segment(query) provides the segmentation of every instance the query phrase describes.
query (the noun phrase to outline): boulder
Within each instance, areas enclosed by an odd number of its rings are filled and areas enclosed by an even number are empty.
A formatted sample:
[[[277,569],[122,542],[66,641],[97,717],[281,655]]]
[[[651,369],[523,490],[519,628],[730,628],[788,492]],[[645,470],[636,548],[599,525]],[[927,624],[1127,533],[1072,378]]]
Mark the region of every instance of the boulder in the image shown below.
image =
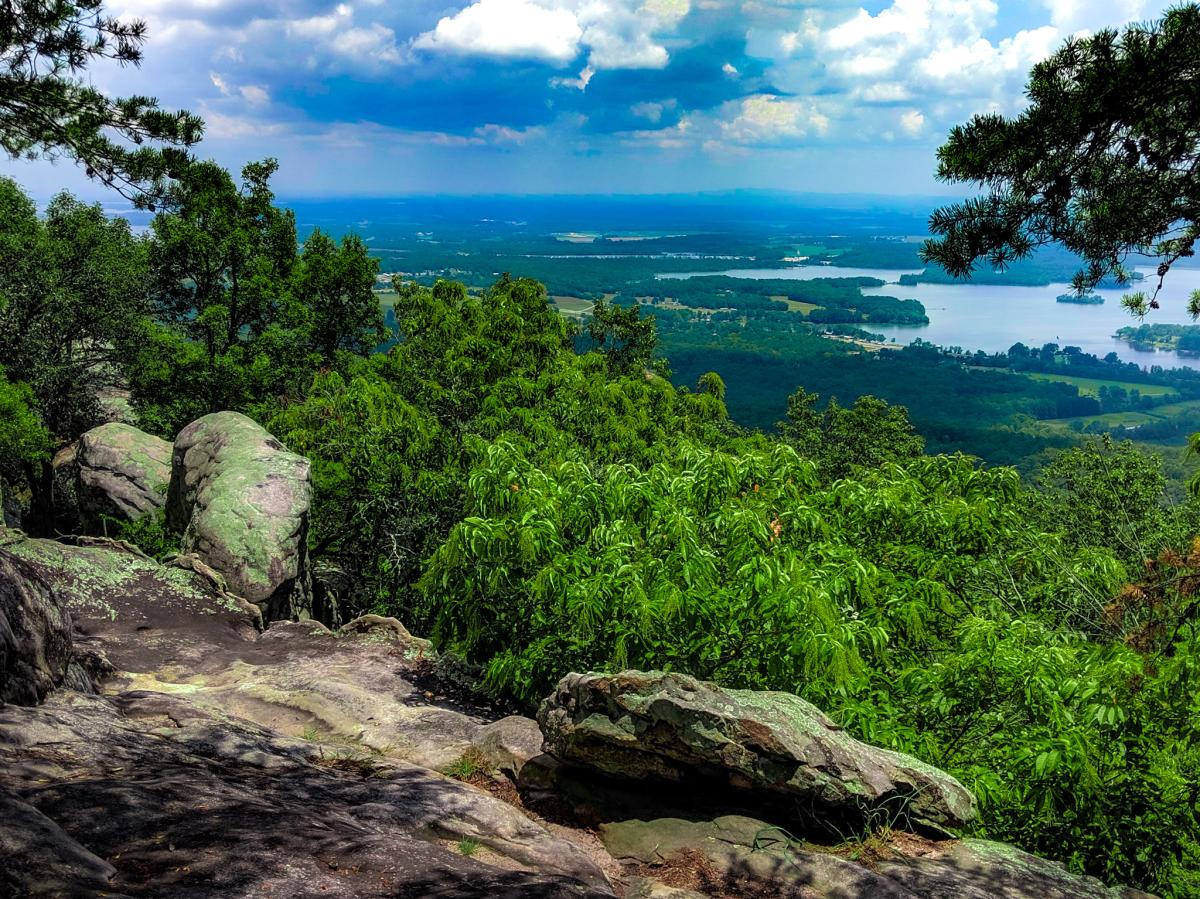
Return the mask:
[[[260,606],[266,620],[307,617],[311,605],[306,543],[312,490],[309,460],[291,452],[259,425],[240,413],[222,412],[207,415],[184,428],[175,441],[167,506],[168,524],[182,533],[182,552],[195,554],[224,577],[230,591]]]
[[[34,705],[43,701],[49,692],[60,686],[67,680],[72,657],[71,617],[48,583],[31,567],[0,546],[0,704]]]
[[[526,763],[542,754],[543,736],[536,721],[520,716],[509,716],[500,720],[481,727],[472,740],[472,744],[494,769],[502,772],[516,781]]]
[[[1007,845],[980,840],[929,841],[909,834],[886,832],[861,842],[823,848],[798,842],[785,831],[756,819],[732,815],[697,821],[672,818],[610,822],[598,828],[603,843],[613,857],[638,864],[660,876],[681,881],[704,894],[770,896],[780,899],[843,899],[860,896],[875,899],[1151,899],[1146,893],[1122,887],[1108,887],[1094,878],[1070,873],[1061,865],[1023,852]]]
[[[1150,894],[1124,886],[1109,887],[1095,878],[1071,873],[1060,864],[1024,852],[1010,845],[983,840],[969,839],[942,843],[920,854],[898,852],[881,857],[876,864],[879,873],[900,884],[923,899],[1154,899]]]
[[[97,533],[103,530],[103,517],[107,516],[126,521],[133,521],[164,508],[171,471],[172,444],[125,424],[116,422],[101,425],[83,434],[74,453],[73,466],[77,473],[76,498],[81,518],[87,531]],[[60,462],[56,456],[56,472]]]
[[[616,674],[568,674],[541,707],[537,718],[546,739],[546,750],[562,761],[617,777],[680,783],[697,780],[720,783],[759,807],[806,807],[815,818],[858,825],[870,819],[934,828],[961,827],[975,817],[974,796],[953,777],[912,757],[858,742],[811,704],[790,693],[727,689],[675,673],[626,671]]]

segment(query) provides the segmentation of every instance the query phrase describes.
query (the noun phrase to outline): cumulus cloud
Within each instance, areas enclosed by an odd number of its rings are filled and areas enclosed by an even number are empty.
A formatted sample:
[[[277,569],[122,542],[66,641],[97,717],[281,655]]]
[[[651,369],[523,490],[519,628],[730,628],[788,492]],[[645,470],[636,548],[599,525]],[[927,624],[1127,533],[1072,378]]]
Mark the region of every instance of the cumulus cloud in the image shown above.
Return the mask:
[[[513,0],[476,0],[454,15],[441,18],[432,30],[420,34],[412,44],[419,49],[501,57],[536,59],[564,66],[586,50],[588,68],[593,72],[608,69],[662,69],[671,59],[660,35],[673,31],[692,9],[689,0]],[[560,80],[557,86],[574,86]]]
[[[810,135],[824,135],[829,129],[831,120],[811,101],[790,99],[768,94],[760,94],[745,98],[735,105],[735,114],[720,123],[721,134],[727,141],[737,144],[772,144],[780,141],[804,138]]]
[[[564,64],[577,57],[583,32],[574,14],[567,9],[550,8],[532,0],[478,0],[455,15],[442,18],[434,29],[419,36],[414,43],[416,48],[495,56],[533,58]]]

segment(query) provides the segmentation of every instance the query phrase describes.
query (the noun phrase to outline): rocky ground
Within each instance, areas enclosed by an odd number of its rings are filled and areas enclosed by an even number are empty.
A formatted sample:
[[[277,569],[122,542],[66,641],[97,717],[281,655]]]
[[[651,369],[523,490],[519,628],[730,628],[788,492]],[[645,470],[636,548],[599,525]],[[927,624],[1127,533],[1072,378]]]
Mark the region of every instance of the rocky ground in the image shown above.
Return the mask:
[[[0,706],[0,896],[317,897],[605,897],[784,896],[805,897],[1130,897],[1006,846],[885,831],[841,845],[807,845],[749,792],[734,809],[724,791],[701,784],[624,782],[602,767],[569,766],[542,753],[541,731],[530,719],[505,717],[451,680],[425,644],[390,619],[363,619],[335,633],[314,622],[278,622],[260,631],[258,608],[223,591],[220,579],[193,557],[163,566],[129,548],[92,541],[67,545],[5,531],[0,551],[25,583],[65,606],[74,620],[73,663],[100,684],[95,694],[75,689],[64,665],[43,704]],[[603,725],[605,710],[581,700],[579,677],[559,688],[576,699],[557,705],[555,734],[605,733],[619,742],[638,738],[637,708],[659,717],[647,753],[667,753],[675,769],[683,763],[675,741],[663,737],[666,719],[682,721],[678,700],[704,694],[685,683],[632,674],[620,683],[620,733]],[[748,752],[782,751],[765,739],[742,742]],[[754,729],[738,706],[740,732]]]

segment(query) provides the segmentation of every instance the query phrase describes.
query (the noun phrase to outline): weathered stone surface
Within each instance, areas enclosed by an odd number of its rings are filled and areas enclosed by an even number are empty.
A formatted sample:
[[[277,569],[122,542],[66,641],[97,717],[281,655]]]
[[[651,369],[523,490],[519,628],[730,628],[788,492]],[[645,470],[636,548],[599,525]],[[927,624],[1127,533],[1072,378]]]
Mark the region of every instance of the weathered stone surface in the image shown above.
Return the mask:
[[[520,716],[510,716],[479,728],[471,743],[493,767],[516,780],[525,764],[532,759],[542,755],[543,736],[536,721]]]
[[[317,622],[280,622],[261,633],[238,599],[222,592],[217,578],[200,570],[162,565],[119,543],[95,540],[80,546],[13,536],[7,548],[30,576],[51,584],[76,617],[84,646],[102,649],[115,667],[100,697],[59,690],[33,715],[7,706],[0,715],[0,786],[60,827],[67,837],[54,845],[81,847],[76,880],[61,895],[194,896],[611,897],[602,871],[583,850],[481,789],[449,779],[433,771],[460,757],[487,717],[447,696],[420,673],[432,666],[397,635],[398,621],[335,636]],[[89,861],[93,855],[116,868],[110,884],[99,884]],[[471,841],[479,852],[469,859],[457,850],[459,841]],[[16,840],[0,817],[0,848]]]
[[[294,897],[530,897],[592,899],[614,896],[602,874],[580,850],[486,793],[404,762],[334,754],[304,741],[283,738],[231,716],[209,719],[185,715],[188,698],[127,694],[114,698],[61,692],[40,708],[0,708],[0,790],[14,797],[21,815],[0,817],[0,849],[30,847],[31,820],[45,836],[36,850],[59,889],[34,895],[161,897],[180,899],[263,896]],[[467,838],[482,848],[470,859],[455,848]],[[0,886],[22,874],[0,864]]]
[[[848,897],[870,897],[874,899],[919,899],[917,894],[867,868],[831,854],[802,850],[793,845],[784,832],[760,820],[739,816],[723,816],[706,822],[671,818],[617,822],[601,826],[601,837],[612,856],[632,860],[654,867],[683,863],[692,869],[696,890],[738,895],[769,895],[783,899],[844,899]]]
[[[1107,887],[1096,879],[1069,873],[1059,864],[1028,854],[1008,845],[981,840],[963,840],[944,843],[922,856],[902,855],[882,859],[878,864],[879,871],[925,899],[1151,899],[1149,894],[1125,887]]]
[[[753,792],[764,806],[800,800],[818,812],[849,821],[866,818],[874,809],[884,810],[890,820],[937,827],[959,827],[974,818],[974,797],[954,778],[911,757],[855,741],[810,703],[788,693],[729,690],[676,673],[626,671],[615,675],[569,674],[539,709],[538,720],[546,739],[546,749],[559,759],[621,777],[681,782],[696,778],[715,779],[738,790]]]
[[[842,846],[841,854],[870,855],[870,865],[857,864],[832,852],[801,848],[785,832],[762,821],[740,816],[724,816],[709,820],[660,819],[613,822],[599,828],[605,846],[615,857],[635,861],[652,869],[683,871],[697,890],[722,894],[770,895],[782,899],[846,899],[851,896],[878,899],[1149,899],[1148,895],[1128,888],[1108,888],[1095,879],[1068,873],[1063,867],[1004,845],[977,840],[929,841],[903,834],[877,839],[870,847]]]
[[[240,413],[222,412],[204,416],[183,429],[175,440],[167,508],[169,525],[183,532],[182,545],[184,553],[193,553],[225,577],[230,591],[259,605],[267,621],[307,616],[311,602],[306,542],[312,489],[309,460],[290,452],[258,424]]]
[[[81,518],[88,532],[102,532],[102,515],[132,522],[164,507],[171,471],[172,444],[123,423],[107,423],[87,432],[79,440],[73,464],[77,472],[76,497]]]
[[[43,701],[48,694],[67,680],[72,657],[71,618],[47,581],[40,578],[35,571],[0,545],[0,706],[7,702],[28,705]]]
[[[78,468],[77,463],[78,441],[59,449],[52,458],[51,499],[53,525],[57,532],[67,534],[79,533],[81,529],[80,511],[78,500]]]
[[[0,895],[12,897],[47,897],[116,895],[109,891],[109,881],[116,872],[114,867],[87,850],[70,837],[56,824],[33,807],[18,799],[6,790],[0,789],[0,855]]]

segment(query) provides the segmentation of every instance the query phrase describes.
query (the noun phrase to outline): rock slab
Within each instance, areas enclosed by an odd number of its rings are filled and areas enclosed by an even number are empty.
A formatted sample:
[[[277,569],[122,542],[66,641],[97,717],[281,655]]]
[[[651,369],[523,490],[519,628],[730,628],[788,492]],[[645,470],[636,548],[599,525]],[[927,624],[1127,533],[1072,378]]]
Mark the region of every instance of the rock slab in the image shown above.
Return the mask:
[[[50,692],[67,680],[72,657],[71,617],[49,585],[30,567],[0,546],[0,704],[34,705],[43,701]]]
[[[107,423],[82,434],[73,460],[77,473],[76,500],[86,529],[93,534],[102,530],[102,517],[107,516],[126,521],[133,521],[164,508],[171,472],[172,444],[123,423]]]
[[[308,616],[311,601],[306,542],[312,493],[310,462],[290,451],[258,424],[240,413],[222,412],[204,416],[181,430],[174,444],[167,508],[168,525],[183,533],[182,552],[195,554],[225,578],[229,591],[258,605],[267,621]]]
[[[953,777],[916,759],[857,741],[811,704],[789,693],[727,689],[675,673],[627,671],[615,674],[568,674],[541,707],[537,718],[546,739],[546,750],[562,761],[622,778],[649,779],[681,783],[693,780],[719,781],[765,806],[801,803],[818,815],[860,823],[879,813],[890,822],[937,828],[961,827],[975,816],[974,796]]]

